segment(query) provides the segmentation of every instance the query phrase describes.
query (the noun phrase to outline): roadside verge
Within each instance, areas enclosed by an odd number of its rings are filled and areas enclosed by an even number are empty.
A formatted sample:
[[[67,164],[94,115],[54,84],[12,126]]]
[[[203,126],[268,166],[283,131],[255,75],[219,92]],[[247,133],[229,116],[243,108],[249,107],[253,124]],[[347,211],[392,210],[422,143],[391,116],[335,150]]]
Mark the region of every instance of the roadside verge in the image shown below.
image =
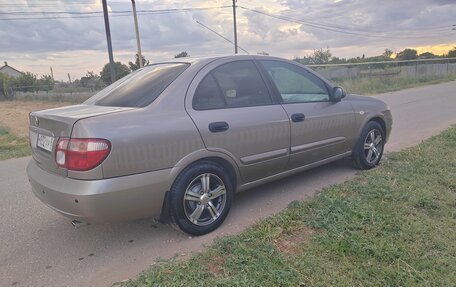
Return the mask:
[[[311,199],[301,202],[294,202],[286,209],[280,213],[260,222],[239,235],[221,238],[201,253],[193,255],[190,259],[178,262],[170,261],[158,262],[136,279],[123,283],[122,286],[199,286],[203,285],[244,286],[377,286],[392,285],[425,286],[433,285],[450,286],[456,281],[456,177],[456,125],[437,136],[432,138],[415,147],[396,153],[391,153],[379,168],[362,173],[345,183],[328,187]]]

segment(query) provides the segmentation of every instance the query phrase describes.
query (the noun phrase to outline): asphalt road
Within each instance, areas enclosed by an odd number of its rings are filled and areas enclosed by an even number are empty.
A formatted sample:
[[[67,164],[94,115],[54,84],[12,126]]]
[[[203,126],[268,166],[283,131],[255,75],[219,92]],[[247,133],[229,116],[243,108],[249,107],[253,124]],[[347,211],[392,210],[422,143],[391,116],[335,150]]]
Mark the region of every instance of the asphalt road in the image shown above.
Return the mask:
[[[187,256],[192,252],[201,250],[215,238],[224,235],[237,233],[261,219],[282,210],[292,201],[305,199],[326,186],[344,181],[356,174],[349,160],[343,160],[263,186],[237,194],[230,214],[220,229],[206,236],[192,238],[151,220],[144,220],[122,224],[81,226],[77,230],[71,225],[69,220],[53,212],[38,201],[31,192],[25,173],[25,168],[29,158],[0,161],[0,286],[108,286],[112,283],[133,277],[153,263],[156,258],[169,258],[175,255]],[[386,147],[386,151],[396,151],[416,144],[456,123],[456,81],[442,84],[415,88],[375,96],[388,103],[392,110],[394,122],[391,137]]]

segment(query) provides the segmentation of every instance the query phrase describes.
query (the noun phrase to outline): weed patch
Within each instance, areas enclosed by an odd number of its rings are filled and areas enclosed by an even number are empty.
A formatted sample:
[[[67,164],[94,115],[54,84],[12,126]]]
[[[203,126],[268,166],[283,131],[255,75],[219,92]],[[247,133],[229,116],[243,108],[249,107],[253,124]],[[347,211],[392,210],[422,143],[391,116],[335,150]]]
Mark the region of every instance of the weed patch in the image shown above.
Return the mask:
[[[30,154],[30,149],[27,137],[19,137],[11,134],[9,129],[0,125],[0,160],[25,156]]]

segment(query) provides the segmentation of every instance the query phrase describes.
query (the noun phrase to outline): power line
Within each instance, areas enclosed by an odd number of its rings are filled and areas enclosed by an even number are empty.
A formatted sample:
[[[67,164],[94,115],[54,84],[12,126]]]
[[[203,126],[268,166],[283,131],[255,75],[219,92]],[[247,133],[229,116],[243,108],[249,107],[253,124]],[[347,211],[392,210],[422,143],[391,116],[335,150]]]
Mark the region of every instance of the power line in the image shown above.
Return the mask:
[[[327,25],[323,25],[310,22],[302,20],[284,16],[272,14],[254,9],[249,8],[242,6],[238,6],[239,8],[267,16],[281,20],[295,23],[315,28],[334,32],[347,34],[352,35],[368,37],[377,38],[381,38],[404,39],[417,39],[425,37],[428,38],[434,37],[439,35],[427,36],[422,35],[416,36],[406,36],[400,37],[402,36],[386,35],[376,35],[368,34],[352,31],[348,31],[335,27]]]
[[[220,37],[232,44],[235,45],[237,45],[234,42],[224,36],[207,26],[197,20],[195,20],[197,24],[198,24],[209,30]],[[249,54],[249,52],[238,45],[237,46],[238,48],[242,50],[248,54]]]
[[[9,12],[0,12],[0,14],[9,15],[31,15],[54,14],[74,14],[78,15],[83,14],[81,15],[88,14],[103,14],[103,11],[91,11],[87,12],[77,11],[33,11],[29,12],[23,11],[11,11]],[[224,8],[230,8],[233,6],[213,6],[211,7],[203,7],[181,8],[176,8],[152,10],[137,10],[137,12],[183,12],[201,10],[206,10]],[[110,11],[109,14],[114,14],[131,13],[131,10],[121,10],[117,11]]]
[[[52,0],[48,1],[42,0],[38,0],[40,1],[33,2],[29,1],[24,3],[19,2],[17,3],[2,3],[1,6],[6,8],[15,7],[54,7],[59,4],[66,6],[71,5],[85,5],[83,6],[92,5],[100,5],[100,2],[96,1],[87,1],[89,2],[77,1],[73,2],[66,0],[63,2]],[[114,3],[122,3],[120,2],[110,2],[110,5]]]
[[[347,30],[370,33],[391,33],[391,31],[387,30],[378,30],[366,29],[365,27],[353,26],[351,27],[343,26],[335,24],[330,24],[323,22],[319,19],[318,22],[312,22],[307,20],[304,22],[317,25],[324,26],[332,28],[344,29]],[[450,25],[445,25],[445,26],[423,27],[418,30],[416,29],[411,30],[411,29],[394,30],[395,33],[400,32],[408,33],[411,32],[417,32],[422,33],[423,30],[429,31],[434,30],[438,31],[436,30],[448,31],[448,29]],[[281,16],[288,17],[290,17],[289,16],[281,14]]]
[[[35,15],[54,14],[78,14],[76,15],[83,14],[100,14],[104,13],[100,11],[87,12],[67,11],[46,11],[28,12],[16,11],[13,11],[9,12],[0,12],[0,15]],[[109,13],[118,13],[113,11]]]
[[[39,14],[13,14],[15,15],[28,16],[52,14],[58,14],[58,16],[38,17],[26,17],[4,18],[0,18],[1,21],[26,20],[46,20],[57,19],[80,18],[94,18],[103,17],[102,12],[101,11],[83,12],[67,11],[69,12],[59,11],[54,11],[50,12],[12,12],[15,13],[41,13]],[[188,12],[215,9],[231,8],[231,6],[216,6],[212,7],[206,7],[184,8],[169,9],[155,10],[139,10],[137,14],[139,15],[160,14],[167,14]],[[115,17],[122,16],[129,16],[133,11],[123,11],[111,11],[111,16]],[[75,16],[60,16],[60,14],[69,14]],[[1,14],[5,15],[9,15],[10,12],[2,12]]]
[[[411,30],[410,29],[406,30],[396,30],[392,31],[388,30],[375,30],[356,27],[350,27],[333,24],[329,24],[322,22],[319,21],[318,23],[314,22],[306,21],[304,22],[325,27],[338,29],[364,33],[411,33],[409,32],[416,33],[422,33],[422,31],[424,31],[447,32],[449,27],[447,24],[447,26],[431,27],[426,27],[420,28],[418,31],[417,29]]]
[[[91,6],[99,6],[95,3],[85,3],[87,4],[81,3],[71,3],[55,2],[52,4],[26,4],[22,5],[18,4],[9,4],[11,5],[5,4],[1,4],[2,8],[10,9],[25,8],[55,8],[56,6],[60,7],[65,6],[65,7],[72,6],[76,7],[77,6],[86,6],[84,7]]]
[[[337,28],[339,29],[370,33],[391,33],[391,31],[384,30],[368,29],[364,26],[354,25],[351,27],[344,26],[333,23],[328,23],[321,19],[323,15],[318,15],[316,16],[306,17],[306,20],[299,20],[307,23],[316,25],[321,26],[325,26],[329,28]],[[447,32],[450,25],[441,25],[439,26],[428,27],[424,27],[417,29],[412,30],[410,29],[401,29],[400,32],[418,32],[420,33],[424,30],[440,30],[446,29]],[[289,18],[293,17],[295,13],[300,13],[302,18],[303,12],[298,9],[285,9],[273,14],[280,16]],[[243,8],[254,10],[261,12],[264,12],[257,9],[246,7],[244,6]],[[395,28],[394,32],[398,32],[400,31]],[[312,22],[312,20],[316,20],[319,22]],[[326,14],[324,18],[328,18]],[[257,2],[263,2],[262,0]],[[251,5],[251,0],[249,2]]]
[[[346,31],[346,28],[344,29],[332,26],[319,24],[311,22],[279,15],[272,14],[254,9],[249,8],[241,6],[239,8],[271,17],[282,20],[308,26],[315,28],[326,30],[334,32],[342,33],[361,36],[379,38],[386,38],[405,39],[422,38],[423,36],[422,34],[416,37],[406,37],[382,35],[375,35],[359,33],[355,31]],[[370,31],[366,33],[371,33]]]

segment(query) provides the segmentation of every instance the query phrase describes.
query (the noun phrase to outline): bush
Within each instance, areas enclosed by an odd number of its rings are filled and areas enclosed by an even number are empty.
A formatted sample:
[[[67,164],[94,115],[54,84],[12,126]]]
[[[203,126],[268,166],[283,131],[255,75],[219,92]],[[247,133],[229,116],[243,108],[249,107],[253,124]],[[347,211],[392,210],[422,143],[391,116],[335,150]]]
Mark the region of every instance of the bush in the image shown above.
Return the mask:
[[[14,86],[14,78],[4,73],[0,73],[0,98],[4,97],[4,98],[8,99],[12,99],[14,95],[12,87],[13,84]]]

